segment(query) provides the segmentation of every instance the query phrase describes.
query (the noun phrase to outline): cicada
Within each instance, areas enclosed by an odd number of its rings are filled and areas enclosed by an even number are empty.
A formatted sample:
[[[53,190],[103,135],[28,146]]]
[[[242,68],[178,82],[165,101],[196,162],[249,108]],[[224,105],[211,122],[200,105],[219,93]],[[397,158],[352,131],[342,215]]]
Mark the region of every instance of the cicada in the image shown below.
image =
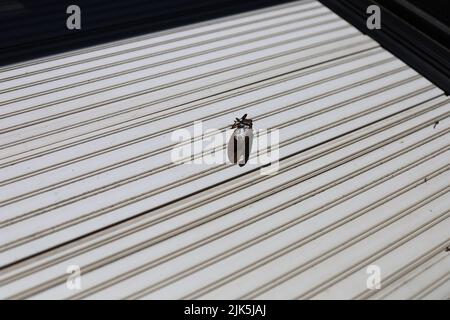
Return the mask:
[[[248,161],[252,146],[253,136],[253,122],[251,119],[247,119],[247,113],[241,118],[236,118],[233,125],[232,124],[231,129],[235,129],[229,141],[228,146],[228,157],[231,163],[238,163],[240,167],[244,166]]]

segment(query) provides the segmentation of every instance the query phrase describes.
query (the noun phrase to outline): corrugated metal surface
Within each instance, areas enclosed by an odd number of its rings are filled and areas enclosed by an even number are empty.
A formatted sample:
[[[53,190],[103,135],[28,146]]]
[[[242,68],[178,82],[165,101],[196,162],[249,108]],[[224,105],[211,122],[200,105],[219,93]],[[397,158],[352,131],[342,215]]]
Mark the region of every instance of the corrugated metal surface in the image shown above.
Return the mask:
[[[450,245],[450,99],[426,80],[317,2],[301,1],[66,54],[0,69],[0,214],[0,298],[440,298],[450,298],[450,260],[445,248]],[[203,119],[203,127],[225,129],[245,112],[255,120],[255,127],[280,129],[279,171],[272,175],[261,175],[258,166],[172,164],[169,156],[174,145],[170,134],[181,127],[192,131],[194,121]],[[69,290],[66,285],[68,265],[80,265],[82,290]],[[377,265],[381,271],[381,290],[367,289],[368,265]]]

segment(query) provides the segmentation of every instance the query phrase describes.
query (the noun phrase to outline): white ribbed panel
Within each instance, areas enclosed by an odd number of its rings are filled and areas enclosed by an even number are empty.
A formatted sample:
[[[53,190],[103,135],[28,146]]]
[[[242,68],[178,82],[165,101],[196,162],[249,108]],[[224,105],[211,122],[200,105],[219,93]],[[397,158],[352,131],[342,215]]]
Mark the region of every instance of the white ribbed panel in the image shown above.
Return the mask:
[[[0,68],[0,298],[78,299],[83,298],[175,299],[190,298],[229,299],[443,299],[450,297],[450,236],[450,101],[438,88],[316,1],[300,1],[283,5],[28,62]],[[276,175],[262,176],[256,165],[175,165],[170,160],[172,131],[182,128],[192,131],[194,121],[203,120],[203,128],[225,129],[246,112],[257,127],[280,129],[280,167]],[[82,291],[66,289],[67,267],[75,264],[82,268]],[[381,271],[381,290],[369,290],[366,285],[368,265],[377,265]]]

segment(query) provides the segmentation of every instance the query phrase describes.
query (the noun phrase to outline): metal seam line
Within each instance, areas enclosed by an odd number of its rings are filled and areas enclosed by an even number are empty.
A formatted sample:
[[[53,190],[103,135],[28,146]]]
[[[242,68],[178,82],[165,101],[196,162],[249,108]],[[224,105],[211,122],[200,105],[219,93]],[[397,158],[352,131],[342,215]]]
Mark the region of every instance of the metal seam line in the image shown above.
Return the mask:
[[[400,138],[406,134],[410,134],[410,133],[424,128],[426,124],[422,124],[421,126],[410,129],[404,132],[403,135],[399,136],[399,138]],[[322,156],[336,150],[339,146],[333,146],[333,148],[326,151],[328,153],[322,153],[317,155],[313,158],[310,158],[309,162],[310,161],[314,159],[317,159],[318,156],[322,155]],[[366,135],[361,137],[357,140],[356,141],[354,136],[353,141],[353,142],[357,141],[365,137],[366,139],[367,137],[367,133]],[[342,147],[350,145],[349,144],[349,142],[346,142],[346,144],[340,146],[342,149]],[[384,129],[385,131],[389,126]],[[287,168],[291,167],[292,165],[289,166],[289,167],[285,167]],[[280,170],[284,170],[282,167]],[[224,195],[222,191],[222,196]],[[265,177],[260,177],[263,178]],[[257,179],[260,180],[262,179]],[[236,190],[237,191],[240,189]]]
[[[157,190],[155,190],[151,192],[153,193],[153,194],[157,192],[161,192]],[[195,177],[198,177],[198,174],[196,174]],[[104,190],[104,187],[102,187],[101,190]],[[55,208],[54,204],[52,207]],[[44,212],[47,210],[42,211]],[[55,228],[54,226],[53,231]],[[344,121],[346,120],[341,120]],[[147,195],[148,197],[148,192]],[[71,201],[73,201],[72,199]]]
[[[167,113],[159,118],[152,118],[150,121],[160,120],[183,111],[189,111],[224,99],[233,97],[272,85],[296,78],[297,77],[307,75],[314,71],[318,71],[323,70],[327,67],[332,67],[348,61],[344,59],[330,64],[324,62],[324,66],[311,70],[307,69],[300,74],[298,74],[294,71],[287,74],[279,74],[275,79],[269,78],[261,82],[249,83],[251,84],[245,86],[236,88],[231,92],[224,92],[218,97],[214,95],[203,98],[200,100],[191,101],[185,104],[196,103],[195,105]],[[33,136],[27,139],[17,140],[17,142],[6,144],[2,146],[2,149],[6,147],[13,146],[27,141],[54,133],[60,133],[61,131],[84,125],[90,122],[97,122],[108,117],[115,116],[134,111],[154,105],[159,102],[168,100],[181,96],[176,94],[176,96],[172,96],[161,101],[152,102],[152,103],[129,108],[123,111],[107,114],[91,120],[78,123],[78,125],[74,125],[40,134],[39,136]],[[285,63],[270,68],[262,71],[270,71],[285,66]],[[164,109],[156,112],[152,111],[150,114],[158,113],[170,110],[174,108]],[[245,77],[230,78],[230,82],[239,80]],[[305,60],[303,59],[297,59],[289,62],[289,64]],[[211,85],[200,88],[201,90],[212,89]],[[361,56],[357,56],[356,59],[365,56],[363,53]],[[142,124],[148,123],[147,121],[137,123]],[[261,72],[261,69],[258,72],[253,74],[254,75]],[[295,73],[291,76],[289,76],[290,73]],[[368,54],[373,54],[369,50]],[[144,116],[142,116],[137,118],[138,119]],[[124,128],[130,128],[129,126]],[[208,99],[207,101],[202,101]]]
[[[389,157],[392,158],[396,158],[394,157],[398,155],[393,155]],[[375,182],[377,183],[381,183],[381,181],[377,181],[379,182]],[[379,164],[380,163],[375,163],[375,165]],[[411,147],[410,147],[406,149],[411,149]],[[397,174],[401,173],[399,172],[395,173]],[[427,158],[431,158],[429,157],[431,156],[427,157]],[[361,192],[363,191],[359,191],[357,192]],[[445,148],[448,149],[448,148],[449,147]]]

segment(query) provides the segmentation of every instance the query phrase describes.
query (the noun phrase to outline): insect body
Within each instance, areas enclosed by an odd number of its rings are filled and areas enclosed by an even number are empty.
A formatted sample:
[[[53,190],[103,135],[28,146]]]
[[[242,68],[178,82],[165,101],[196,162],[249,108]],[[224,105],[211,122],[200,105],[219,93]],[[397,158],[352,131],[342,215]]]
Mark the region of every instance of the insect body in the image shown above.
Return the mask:
[[[253,138],[253,124],[251,119],[246,119],[247,115],[246,113],[241,119],[237,118],[231,128],[235,129],[232,135],[228,144],[228,157],[231,163],[238,163],[240,167],[244,166],[248,161],[251,150]]]

